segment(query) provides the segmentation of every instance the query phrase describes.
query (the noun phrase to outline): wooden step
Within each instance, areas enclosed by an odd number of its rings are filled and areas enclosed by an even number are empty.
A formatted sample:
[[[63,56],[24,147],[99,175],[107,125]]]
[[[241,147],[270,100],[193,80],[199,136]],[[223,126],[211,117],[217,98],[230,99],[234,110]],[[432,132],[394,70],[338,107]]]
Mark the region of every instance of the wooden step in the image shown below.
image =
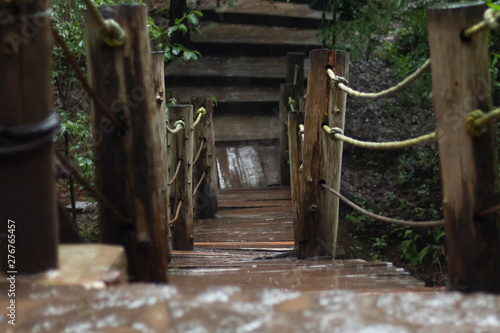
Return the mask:
[[[308,4],[302,4],[282,2],[274,2],[259,0],[246,0],[244,1],[238,1],[230,6],[226,5],[219,8],[215,9],[215,17],[219,22],[255,25],[290,27],[305,29],[318,29],[322,23],[323,19],[323,11],[311,10]],[[325,14],[326,18],[331,17],[331,14]]]
[[[175,61],[165,67],[166,87],[191,86],[266,86],[279,87],[280,84],[286,82],[286,57],[234,57],[212,56],[205,56],[196,61],[185,63],[179,61]],[[306,59],[304,65],[304,76],[307,77],[309,69],[309,60]]]
[[[228,24],[212,22],[202,26],[203,35],[192,35],[193,47],[203,54],[215,55],[234,56],[238,55],[243,56],[252,56],[256,55],[267,56],[285,56],[287,52],[305,52],[307,55],[311,49],[321,48],[321,44],[315,38],[317,31],[316,29],[302,29],[282,27],[256,26],[250,25]]]

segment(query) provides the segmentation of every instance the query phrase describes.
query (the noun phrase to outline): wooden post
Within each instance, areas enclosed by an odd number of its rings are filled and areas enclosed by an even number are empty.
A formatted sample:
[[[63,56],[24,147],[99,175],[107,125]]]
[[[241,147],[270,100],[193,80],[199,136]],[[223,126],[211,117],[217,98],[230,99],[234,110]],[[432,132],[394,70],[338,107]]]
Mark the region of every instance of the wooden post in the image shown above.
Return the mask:
[[[170,225],[172,232],[172,239],[173,249],[178,250],[194,250],[193,218],[192,179],[193,143],[193,134],[191,129],[193,124],[193,105],[180,105],[168,106],[168,123],[170,128],[174,128],[174,123],[178,120],[183,120],[185,123],[185,129],[175,134],[169,134],[167,147],[168,165],[168,179],[171,180],[175,173],[179,160],[182,160],[179,174],[168,190],[170,215],[173,220],[174,218],[180,201],[182,201],[182,205],[178,219]]]
[[[298,248],[301,241],[306,241],[305,237],[300,233],[304,229],[299,226],[300,204],[300,191],[301,185],[300,172],[299,170],[302,163],[302,157],[301,148],[302,144],[300,135],[299,134],[299,125],[302,118],[303,121],[303,113],[300,117],[300,102],[301,96],[300,87],[297,85],[287,85],[281,85],[282,96],[283,94],[291,96],[296,101],[294,109],[288,107],[288,130],[289,164],[289,169],[292,201],[294,233],[294,240],[295,248]]]
[[[0,265],[2,272],[15,271],[19,274],[37,273],[58,267],[58,240],[57,207],[54,183],[55,175],[52,167],[54,148],[52,141],[53,131],[41,128],[39,124],[45,120],[51,119],[53,109],[51,80],[52,76],[51,62],[52,58],[51,16],[43,2],[31,0],[19,1],[9,1],[1,0],[0,5],[0,17],[8,18],[0,23],[0,37],[2,42],[0,49],[0,99],[2,103],[0,111]],[[57,126],[57,119],[49,125],[53,129]],[[34,125],[35,135],[26,128]],[[9,22],[8,17],[16,18]]]
[[[147,22],[147,10],[145,6],[124,6],[102,7],[101,12],[105,17],[115,19],[125,32],[126,40],[124,45],[117,47],[110,47],[100,41],[100,30],[90,15],[86,12],[87,50],[88,69],[92,87],[98,96],[129,128],[123,133],[119,133],[113,124],[103,114],[93,106],[94,114],[94,135],[98,141],[95,145],[96,187],[130,223],[126,223],[120,220],[104,207],[99,206],[99,213],[103,242],[123,245],[126,248],[130,278],[137,281],[167,282],[167,245],[165,240],[160,197],[158,168],[160,143],[155,131],[159,126],[154,123],[158,120],[153,92],[153,83],[150,76],[151,68],[149,37]]]
[[[432,64],[432,81],[433,85],[432,100],[436,114],[438,139],[443,187],[443,211],[445,220],[446,242],[450,285],[453,289],[470,292],[477,291],[500,292],[500,233],[496,214],[480,217],[479,213],[496,204],[497,169],[496,148],[494,136],[496,125],[489,126],[486,133],[478,137],[473,137],[466,131],[465,120],[470,112],[478,108],[487,113],[492,107],[489,75],[488,32],[481,32],[469,38],[461,37],[463,31],[482,20],[486,5],[479,3],[438,5],[428,10],[430,52]]]
[[[286,54],[286,60],[287,72],[286,83],[299,85],[301,94],[303,94],[305,85],[304,78],[304,68],[305,54],[302,52],[290,52]]]
[[[289,154],[289,148],[288,135],[289,137],[287,122],[288,124],[288,112],[291,106],[295,111],[298,106],[298,102],[297,97],[301,94],[296,94],[294,89],[294,95],[291,95],[294,84],[281,84],[280,87],[279,115],[280,125],[280,170],[281,184],[286,186],[290,185],[290,177]],[[297,101],[292,107],[289,103],[290,103],[289,97],[293,99],[293,101]]]
[[[171,255],[168,245],[168,230],[167,225],[169,220],[168,209],[168,201],[167,184],[169,180],[167,178],[167,143],[166,120],[165,82],[164,75],[164,52],[152,52],[151,63],[152,61],[152,72],[153,88],[156,108],[155,133],[159,143],[157,174],[159,178],[158,182],[162,225],[164,230],[164,235],[167,247],[167,258],[170,263]]]
[[[299,223],[304,229],[300,231],[307,240],[298,242],[297,257],[304,258],[319,256],[335,256],[336,233],[338,220],[338,201],[329,193],[323,191],[319,185],[323,182],[330,186],[335,186],[335,180],[340,176],[333,173],[340,170],[341,162],[341,154],[337,153],[341,147],[338,142],[330,141],[322,129],[323,123],[331,126],[329,118],[338,118],[338,111],[342,114],[346,110],[336,109],[341,105],[340,101],[332,100],[337,96],[331,92],[330,81],[325,69],[330,66],[337,75],[346,76],[348,55],[345,51],[313,50],[310,54],[310,68],[306,98],[305,135],[303,150],[303,171],[301,177],[301,192],[300,197],[301,207]]]
[[[194,187],[201,178],[205,170],[205,177],[196,194],[194,201],[195,214],[197,218],[202,219],[213,218],[218,210],[218,201],[217,194],[218,190],[217,173],[214,132],[213,119],[214,104],[211,97],[193,97],[190,102],[193,105],[194,119],[199,115],[195,112],[201,107],[206,108],[206,113],[203,117],[200,124],[194,129],[193,136],[194,147],[193,148],[193,157],[198,153],[200,145],[203,141],[203,148],[197,163],[193,165],[193,183]]]

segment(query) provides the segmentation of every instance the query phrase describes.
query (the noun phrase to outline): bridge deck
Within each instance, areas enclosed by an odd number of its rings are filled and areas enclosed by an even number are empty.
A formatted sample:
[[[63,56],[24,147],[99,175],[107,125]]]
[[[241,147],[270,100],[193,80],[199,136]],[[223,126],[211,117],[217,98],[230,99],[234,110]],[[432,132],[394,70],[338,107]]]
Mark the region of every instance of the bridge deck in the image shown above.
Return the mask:
[[[291,210],[290,189],[286,187],[266,189],[224,191],[220,193],[220,210],[217,218],[195,222],[195,252],[173,251],[173,259],[171,263],[170,280],[172,284],[186,290],[200,291],[213,286],[234,285],[244,288],[277,288],[288,291],[316,291],[337,289],[375,291],[400,289],[418,291],[427,290],[421,282],[412,277],[404,270],[383,262],[368,262],[359,259],[343,260],[333,260],[329,258],[316,258],[312,260],[298,260],[293,254],[293,224]]]

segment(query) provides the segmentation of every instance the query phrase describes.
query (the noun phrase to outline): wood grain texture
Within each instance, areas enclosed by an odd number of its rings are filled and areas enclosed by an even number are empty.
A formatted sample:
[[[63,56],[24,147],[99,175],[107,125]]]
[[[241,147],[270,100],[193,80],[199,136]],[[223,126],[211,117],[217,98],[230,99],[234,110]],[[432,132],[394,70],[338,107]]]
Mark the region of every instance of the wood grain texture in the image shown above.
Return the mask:
[[[162,230],[162,215],[159,188],[158,164],[160,147],[159,136],[156,132],[158,119],[153,94],[153,82],[151,78],[151,63],[146,6],[115,6],[100,8],[104,16],[115,19],[123,29],[127,37],[124,45],[112,48],[101,42],[99,29],[86,12],[88,70],[92,87],[101,99],[128,127],[125,133],[118,133],[113,124],[94,108],[94,137],[97,141],[95,145],[96,187],[122,214],[131,221],[130,225],[121,223],[103,206],[98,207],[103,240],[108,243],[121,245],[125,247],[129,264],[129,273],[132,279],[140,281],[167,282],[167,245]]]
[[[500,292],[500,234],[496,215],[481,218],[477,215],[483,210],[496,204],[495,192],[497,175],[494,130],[492,126],[481,137],[471,137],[466,131],[465,120],[470,111],[478,109],[488,112],[492,106],[489,76],[488,37],[486,32],[479,33],[466,40],[461,38],[461,32],[480,21],[486,7],[482,4],[453,4],[455,5],[434,7],[428,11],[429,23],[429,38],[432,63],[433,103],[436,114],[438,139],[443,187],[443,211],[446,223],[445,227],[449,277],[452,288],[463,291],[481,291]]]
[[[306,100],[306,107],[304,124],[305,134],[303,149],[303,170],[302,175],[300,223],[304,226],[303,234],[306,238],[306,242],[300,242],[297,251],[297,256],[301,258],[327,255],[335,257],[336,217],[336,201],[330,194],[320,190],[320,182],[328,182],[338,176],[331,175],[334,171],[332,164],[340,162],[331,160],[331,150],[336,143],[331,143],[327,136],[321,128],[323,124],[329,124],[329,114],[333,106],[337,105],[330,96],[331,92],[329,79],[326,73],[327,65],[333,69],[347,68],[343,65],[338,65],[338,61],[343,61],[347,59],[343,51],[313,50],[310,54],[310,67]]]
[[[215,148],[214,125],[213,118],[214,108],[214,104],[211,97],[192,97],[191,102],[193,109],[195,118],[199,115],[195,112],[201,107],[205,107],[206,113],[198,126],[194,129],[193,148],[193,155],[196,155],[203,141],[203,148],[197,162],[193,167],[193,184],[195,187],[197,183],[201,178],[204,171],[206,175],[194,199],[195,214],[197,218],[213,218],[218,209],[217,196],[218,190],[217,169],[217,165]]]
[[[55,177],[52,164],[54,151],[53,143],[50,141],[34,149],[14,155],[0,156],[0,232],[5,238],[0,239],[1,268],[3,272],[10,270],[16,270],[21,274],[37,273],[56,268],[58,264],[58,231],[55,188],[54,183]],[[53,108],[51,79],[52,81],[52,40],[50,28],[50,13],[40,13],[47,8],[38,1],[0,1],[0,16],[5,17],[13,15],[23,18],[0,26],[0,36],[2,43],[0,50],[0,97],[2,104],[0,111],[0,128],[5,129],[12,127],[36,124],[51,115]],[[8,219],[15,221],[16,259],[15,269],[8,269],[7,252],[7,241]],[[29,142],[34,139],[15,139],[3,130],[0,134],[0,149],[14,147],[22,143]],[[35,23],[32,14],[39,15]]]
[[[179,250],[193,250],[194,246],[193,223],[193,208],[192,187],[193,165],[192,167],[193,155],[193,134],[191,129],[193,124],[193,106],[189,104],[179,105],[169,106],[168,111],[168,124],[170,128],[174,128],[174,123],[178,120],[183,120],[185,123],[185,129],[175,134],[168,134],[168,180],[172,179],[176,169],[179,160],[183,161],[181,167],[180,172],[177,178],[168,190],[170,216],[173,218],[178,207],[179,201],[183,201],[179,219],[170,225],[172,238],[172,249]]]

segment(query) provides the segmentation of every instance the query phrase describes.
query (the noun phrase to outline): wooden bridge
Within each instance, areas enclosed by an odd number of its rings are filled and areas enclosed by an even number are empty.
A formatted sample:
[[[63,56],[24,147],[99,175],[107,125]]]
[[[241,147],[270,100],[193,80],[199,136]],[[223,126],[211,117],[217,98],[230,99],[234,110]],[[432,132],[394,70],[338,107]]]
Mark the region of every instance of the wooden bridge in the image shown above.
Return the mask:
[[[121,246],[101,245],[60,245],[57,249],[59,269],[35,275],[6,276],[0,284],[0,331],[7,332],[198,332],[289,332],[322,331],[356,332],[366,330],[381,331],[476,331],[495,332],[500,328],[500,298],[494,295],[461,293],[440,289],[429,289],[405,271],[386,262],[369,262],[352,257],[340,243],[333,259],[322,250],[306,259],[297,259],[291,188],[282,184],[279,140],[281,131],[267,131],[255,141],[259,129],[280,120],[279,113],[268,110],[280,108],[276,83],[285,81],[284,51],[306,51],[320,46],[312,40],[312,29],[302,26],[299,32],[290,27],[297,23],[317,24],[320,17],[302,5],[276,3],[277,11],[255,25],[270,8],[261,8],[253,2],[250,9],[238,5],[231,9],[204,8],[208,18],[226,18],[225,22],[211,22],[204,27],[205,35],[194,39],[195,45],[208,56],[187,69],[167,68],[167,86],[182,87],[175,92],[180,102],[189,97],[216,95],[220,112],[214,114],[219,183],[218,212],[213,218],[195,220],[193,231],[193,250],[172,250],[167,272],[155,271],[150,276],[168,274],[169,284],[126,283],[136,277],[128,275],[124,250]],[[121,213],[136,222],[137,233],[130,233],[131,225],[113,225],[116,239],[133,248],[134,272],[150,277],[141,268],[152,271],[162,265],[161,260],[150,255],[157,239],[164,237],[163,232],[150,232],[151,220],[135,221],[122,200],[118,204],[123,222],[130,222]],[[291,34],[292,43],[274,40],[266,42],[258,39],[270,22],[280,22],[279,35]],[[121,172],[110,147],[107,151],[111,173]],[[241,39],[233,39],[234,31],[243,31],[250,43],[240,43]],[[282,58],[253,57],[257,49]],[[181,201],[169,204],[172,213],[183,208]],[[150,179],[139,178],[133,185],[149,186]],[[186,193],[192,195],[189,176],[183,183]],[[237,70],[227,76],[220,74],[236,64]],[[250,69],[249,62],[261,68],[262,72]],[[166,220],[172,224],[179,218],[172,215]],[[107,210],[107,219],[117,218]],[[174,172],[171,164],[168,172],[171,177]],[[289,11],[289,17],[278,13]],[[310,67],[306,59],[306,73]]]

